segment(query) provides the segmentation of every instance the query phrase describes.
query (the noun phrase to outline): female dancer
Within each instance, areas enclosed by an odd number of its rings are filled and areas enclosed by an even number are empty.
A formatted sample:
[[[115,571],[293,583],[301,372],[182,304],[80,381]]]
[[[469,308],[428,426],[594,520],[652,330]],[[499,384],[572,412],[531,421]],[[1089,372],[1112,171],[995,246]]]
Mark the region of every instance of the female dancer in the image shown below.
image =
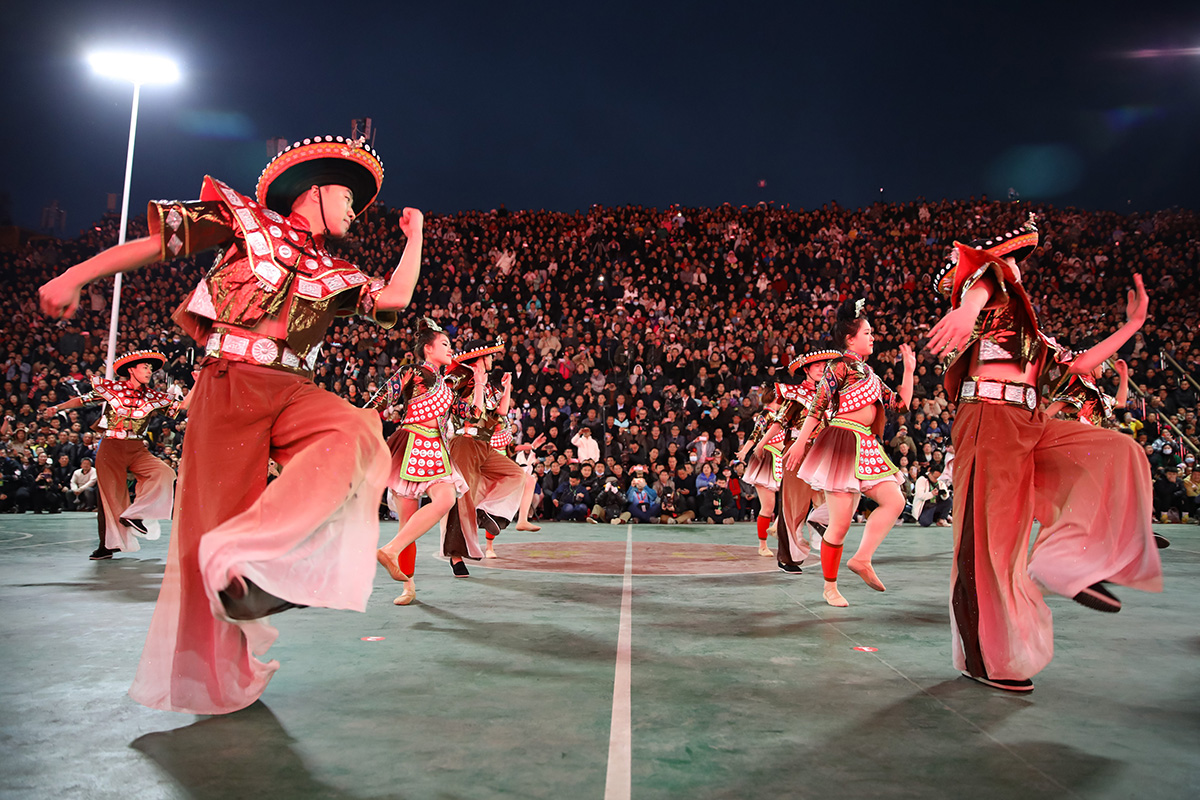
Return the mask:
[[[916,361],[912,348],[906,344],[900,346],[904,369],[899,401],[864,361],[874,352],[874,338],[872,324],[862,315],[863,301],[848,301],[839,308],[833,333],[835,342],[846,349],[841,358],[829,362],[817,387],[810,412],[796,440],[805,443],[832,404],[835,410],[827,428],[818,436],[807,456],[796,447],[787,456],[786,469],[798,470],[798,476],[816,490],[824,491],[830,519],[821,550],[822,571],[826,582],[822,597],[832,606],[843,607],[850,605],[837,589],[837,579],[845,537],[862,492],[879,504],[868,520],[858,551],[846,565],[876,591],[886,590],[872,567],[871,558],[905,507],[896,467],[887,457],[877,439],[885,422],[885,408],[905,408],[911,402]]]
[[[783,476],[782,453],[787,434],[780,426],[771,424],[779,406],[779,392],[777,386],[768,389],[763,395],[764,407],[755,417],[755,423],[751,435],[738,451],[737,456],[738,460],[745,460],[752,447],[754,452],[750,456],[742,480],[756,486],[761,506],[756,521],[760,556],[769,557],[774,555],[767,543],[768,531],[775,509],[775,501]],[[768,438],[768,428],[772,433]]]
[[[392,375],[368,403],[368,408],[381,409],[403,401],[405,408],[402,424],[387,442],[393,459],[388,485],[396,501],[400,525],[398,535],[377,551],[377,558],[392,578],[405,584],[402,594],[393,601],[397,605],[409,605],[415,598],[415,573],[416,540],[434,526],[454,505],[457,495],[467,491],[467,485],[450,460],[445,427],[454,395],[442,378],[442,370],[453,361],[453,352],[446,332],[431,320],[424,317],[418,325],[413,354],[420,362],[415,365],[406,365]],[[431,501],[423,507],[419,506],[421,496],[428,496]],[[476,367],[480,373],[483,366],[481,361]]]
[[[841,357],[841,352],[834,350],[816,350],[793,359],[788,368],[790,374],[802,368],[803,382],[797,385],[777,383],[776,390],[780,397],[780,404],[763,439],[770,441],[781,434],[784,438],[781,448],[785,454],[778,459],[782,473],[779,494],[779,516],[783,523],[784,535],[779,536],[777,563],[781,571],[796,574],[802,572],[799,564],[806,560],[810,551],[803,530],[806,520],[813,528],[813,549],[819,549],[820,533],[825,530],[824,516],[827,512],[822,493],[815,490],[797,476],[794,470],[782,470],[782,465],[793,446],[805,454],[812,443],[812,439],[797,445],[795,437],[809,413],[815,394],[817,384],[823,376],[826,363]],[[828,420],[820,419],[811,435],[815,437],[823,431]],[[809,517],[815,503],[818,507]]]

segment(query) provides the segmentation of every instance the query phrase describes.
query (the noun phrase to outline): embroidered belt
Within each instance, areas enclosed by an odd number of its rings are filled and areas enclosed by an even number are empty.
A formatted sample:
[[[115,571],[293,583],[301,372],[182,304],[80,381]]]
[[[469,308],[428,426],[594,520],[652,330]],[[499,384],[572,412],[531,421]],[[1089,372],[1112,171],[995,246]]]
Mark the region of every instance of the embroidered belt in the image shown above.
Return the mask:
[[[140,440],[144,440],[147,438],[143,435],[123,430],[106,430],[102,432],[102,439],[117,439]]]
[[[1029,384],[987,379],[969,379],[962,382],[959,401],[965,403],[991,403],[1017,405],[1034,411],[1039,401],[1036,389]]]
[[[206,356],[214,357],[288,371],[312,379],[318,349],[313,347],[307,359],[302,359],[285,341],[248,331],[218,331],[212,333],[206,342]]]
[[[870,481],[882,479],[895,474],[899,471],[882,449],[878,440],[870,428],[852,420],[834,417],[828,425],[849,430],[855,434],[856,445],[855,458],[855,477],[860,480]]]
[[[494,429],[477,426],[467,426],[461,431],[464,435],[473,437],[485,441],[490,441],[494,434]]]

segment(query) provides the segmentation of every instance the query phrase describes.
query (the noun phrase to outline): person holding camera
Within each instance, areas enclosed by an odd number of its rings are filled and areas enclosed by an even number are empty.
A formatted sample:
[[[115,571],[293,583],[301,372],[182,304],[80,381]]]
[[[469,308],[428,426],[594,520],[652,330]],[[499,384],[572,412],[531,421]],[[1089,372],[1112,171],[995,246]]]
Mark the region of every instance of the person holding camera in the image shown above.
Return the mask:
[[[628,510],[634,521],[646,523],[657,522],[660,511],[657,493],[652,488],[648,486],[643,475],[639,472],[633,479],[626,495]]]
[[[953,502],[949,482],[943,479],[944,472],[939,465],[932,465],[929,469],[921,473],[915,483],[912,506],[912,515],[922,527],[929,527],[935,524],[940,527],[950,527],[949,517]]]

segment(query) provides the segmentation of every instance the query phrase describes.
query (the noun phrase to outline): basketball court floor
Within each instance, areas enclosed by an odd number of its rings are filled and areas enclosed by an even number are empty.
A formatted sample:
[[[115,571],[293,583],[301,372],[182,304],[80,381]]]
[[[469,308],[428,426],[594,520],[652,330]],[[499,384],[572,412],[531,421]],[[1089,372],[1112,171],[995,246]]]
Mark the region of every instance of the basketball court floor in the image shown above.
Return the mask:
[[[753,526],[614,526],[550,523],[538,534],[502,534],[498,560],[472,565],[470,579],[456,579],[435,556],[435,533],[419,542],[417,604],[395,607],[399,587],[379,568],[367,614],[301,609],[274,618],[281,636],[268,655],[282,664],[261,701],[235,715],[202,717],[149,710],[127,697],[161,579],[169,532],[137,553],[91,563],[96,525],[92,514],[0,516],[0,798],[396,798],[565,798],[569,800],[643,798],[1194,798],[1200,795],[1200,528],[1164,525],[1166,590],[1161,596],[1116,589],[1126,607],[1118,614],[1098,614],[1063,598],[1049,597],[1056,625],[1056,657],[1028,697],[1007,694],[961,679],[949,663],[950,529],[899,526],[880,549],[875,563],[888,592],[876,594],[848,572],[840,583],[851,607],[837,610],[822,603],[819,564],[789,576],[756,553]]]

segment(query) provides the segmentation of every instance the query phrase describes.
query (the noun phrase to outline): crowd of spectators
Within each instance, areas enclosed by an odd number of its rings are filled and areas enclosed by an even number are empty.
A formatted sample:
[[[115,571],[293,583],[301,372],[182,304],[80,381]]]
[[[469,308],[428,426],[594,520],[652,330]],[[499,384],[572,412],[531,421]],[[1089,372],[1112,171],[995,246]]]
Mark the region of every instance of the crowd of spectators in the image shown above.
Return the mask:
[[[770,205],[706,208],[596,207],[577,213],[496,210],[427,215],[422,275],[410,310],[391,331],[357,318],[340,319],[327,334],[314,380],[360,405],[408,355],[419,314],[438,320],[458,344],[503,336],[508,346],[496,369],[513,372],[513,422],[518,442],[547,438],[534,461],[540,513],[549,518],[723,522],[751,517],[758,501],[734,456],[751,431],[765,386],[786,375],[789,360],[806,349],[828,347],[835,308],[846,297],[863,298],[877,332],[873,367],[892,386],[900,378],[898,345],[906,341],[919,350],[914,407],[889,419],[884,439],[913,496],[919,480],[953,460],[950,433],[955,407],[942,390],[941,364],[922,348],[927,331],[948,307],[929,282],[955,239],[970,240],[1013,229],[1035,211],[1043,241],[1022,275],[1045,331],[1076,350],[1097,342],[1124,321],[1125,293],[1136,271],[1144,275],[1151,297],[1150,321],[1123,351],[1134,386],[1129,407],[1120,411],[1123,429],[1142,443],[1156,472],[1155,513],[1195,516],[1200,477],[1191,448],[1166,424],[1169,420],[1193,442],[1200,399],[1186,374],[1200,375],[1198,268],[1200,217],[1185,209],[1126,215],[979,199],[798,210]],[[0,299],[0,379],[4,380],[0,502],[7,511],[88,507],[89,498],[71,486],[85,459],[95,459],[94,410],[83,409],[46,420],[42,409],[87,389],[89,377],[103,373],[111,282],[92,284],[76,317],[60,324],[37,313],[36,287],[61,270],[116,242],[117,222],[107,217],[71,240],[42,240],[0,257],[9,292]],[[152,347],[166,351],[170,361],[155,379],[160,388],[186,391],[196,344],[176,330],[169,317],[213,257],[204,255],[151,266],[126,276],[121,309],[119,350]],[[368,273],[387,277],[404,248],[397,210],[375,205],[339,249]],[[166,421],[153,428],[153,449],[174,466],[187,421]],[[384,417],[385,434],[399,423],[399,409]],[[1109,371],[1100,382],[1115,393],[1115,374]],[[145,233],[145,220],[134,220],[131,236]]]

